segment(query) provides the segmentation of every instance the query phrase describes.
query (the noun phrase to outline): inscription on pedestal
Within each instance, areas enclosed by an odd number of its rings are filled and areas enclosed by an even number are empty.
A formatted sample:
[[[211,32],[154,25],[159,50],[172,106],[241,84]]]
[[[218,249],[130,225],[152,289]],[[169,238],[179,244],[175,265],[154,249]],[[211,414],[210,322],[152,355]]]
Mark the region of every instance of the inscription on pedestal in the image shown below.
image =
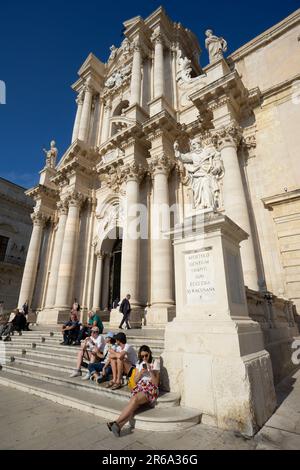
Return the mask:
[[[188,251],[184,253],[185,259],[186,283],[185,287],[186,289],[187,305],[196,305],[215,302],[216,300],[215,281],[214,264],[212,248],[208,248],[206,249]]]

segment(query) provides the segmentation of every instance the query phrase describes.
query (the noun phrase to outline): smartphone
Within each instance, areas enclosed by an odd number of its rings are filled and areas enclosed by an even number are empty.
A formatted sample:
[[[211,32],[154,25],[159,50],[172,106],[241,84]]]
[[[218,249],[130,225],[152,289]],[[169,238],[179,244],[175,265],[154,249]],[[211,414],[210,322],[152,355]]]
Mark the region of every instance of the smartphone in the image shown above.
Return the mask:
[[[145,363],[142,364],[143,369],[147,369],[147,364]]]

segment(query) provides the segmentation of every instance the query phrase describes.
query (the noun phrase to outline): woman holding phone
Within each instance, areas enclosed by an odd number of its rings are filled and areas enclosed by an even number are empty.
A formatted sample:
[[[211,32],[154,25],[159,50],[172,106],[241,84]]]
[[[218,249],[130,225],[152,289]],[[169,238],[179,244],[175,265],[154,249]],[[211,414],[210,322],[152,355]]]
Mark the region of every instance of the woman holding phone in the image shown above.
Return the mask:
[[[158,390],[160,371],[160,360],[153,360],[151,351],[149,347],[145,345],[142,345],[139,350],[134,379],[136,386],[132,389],[130,400],[126,407],[125,407],[116,421],[107,423],[109,430],[113,432],[114,436],[120,437],[120,432],[125,423],[131,419],[136,411],[141,405],[148,404],[153,407],[158,397],[159,389]]]

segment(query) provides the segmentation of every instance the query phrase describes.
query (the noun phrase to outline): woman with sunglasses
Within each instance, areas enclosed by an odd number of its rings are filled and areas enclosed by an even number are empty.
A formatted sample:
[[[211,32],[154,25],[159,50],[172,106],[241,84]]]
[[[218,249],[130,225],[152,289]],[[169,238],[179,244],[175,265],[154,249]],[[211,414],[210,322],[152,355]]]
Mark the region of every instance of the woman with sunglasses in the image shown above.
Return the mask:
[[[109,430],[112,431],[115,436],[119,437],[122,427],[131,419],[138,408],[145,404],[149,404],[150,406],[154,406],[159,392],[160,360],[153,360],[151,351],[149,347],[143,344],[139,350],[134,379],[136,386],[132,389],[130,401],[120,414],[116,421],[107,423]]]

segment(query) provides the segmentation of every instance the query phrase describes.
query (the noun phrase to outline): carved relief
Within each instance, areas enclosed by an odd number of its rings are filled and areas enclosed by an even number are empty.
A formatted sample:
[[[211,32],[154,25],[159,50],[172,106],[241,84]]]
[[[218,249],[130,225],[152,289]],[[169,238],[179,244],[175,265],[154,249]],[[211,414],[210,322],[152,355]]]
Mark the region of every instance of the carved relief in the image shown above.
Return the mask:
[[[123,167],[122,172],[124,180],[125,181],[136,181],[139,183],[141,182],[145,174],[145,171],[142,165],[134,162],[132,164],[128,164]]]
[[[131,71],[131,64],[129,64],[116,71],[107,79],[105,83],[105,87],[111,89],[120,87],[125,81],[128,77]]]

